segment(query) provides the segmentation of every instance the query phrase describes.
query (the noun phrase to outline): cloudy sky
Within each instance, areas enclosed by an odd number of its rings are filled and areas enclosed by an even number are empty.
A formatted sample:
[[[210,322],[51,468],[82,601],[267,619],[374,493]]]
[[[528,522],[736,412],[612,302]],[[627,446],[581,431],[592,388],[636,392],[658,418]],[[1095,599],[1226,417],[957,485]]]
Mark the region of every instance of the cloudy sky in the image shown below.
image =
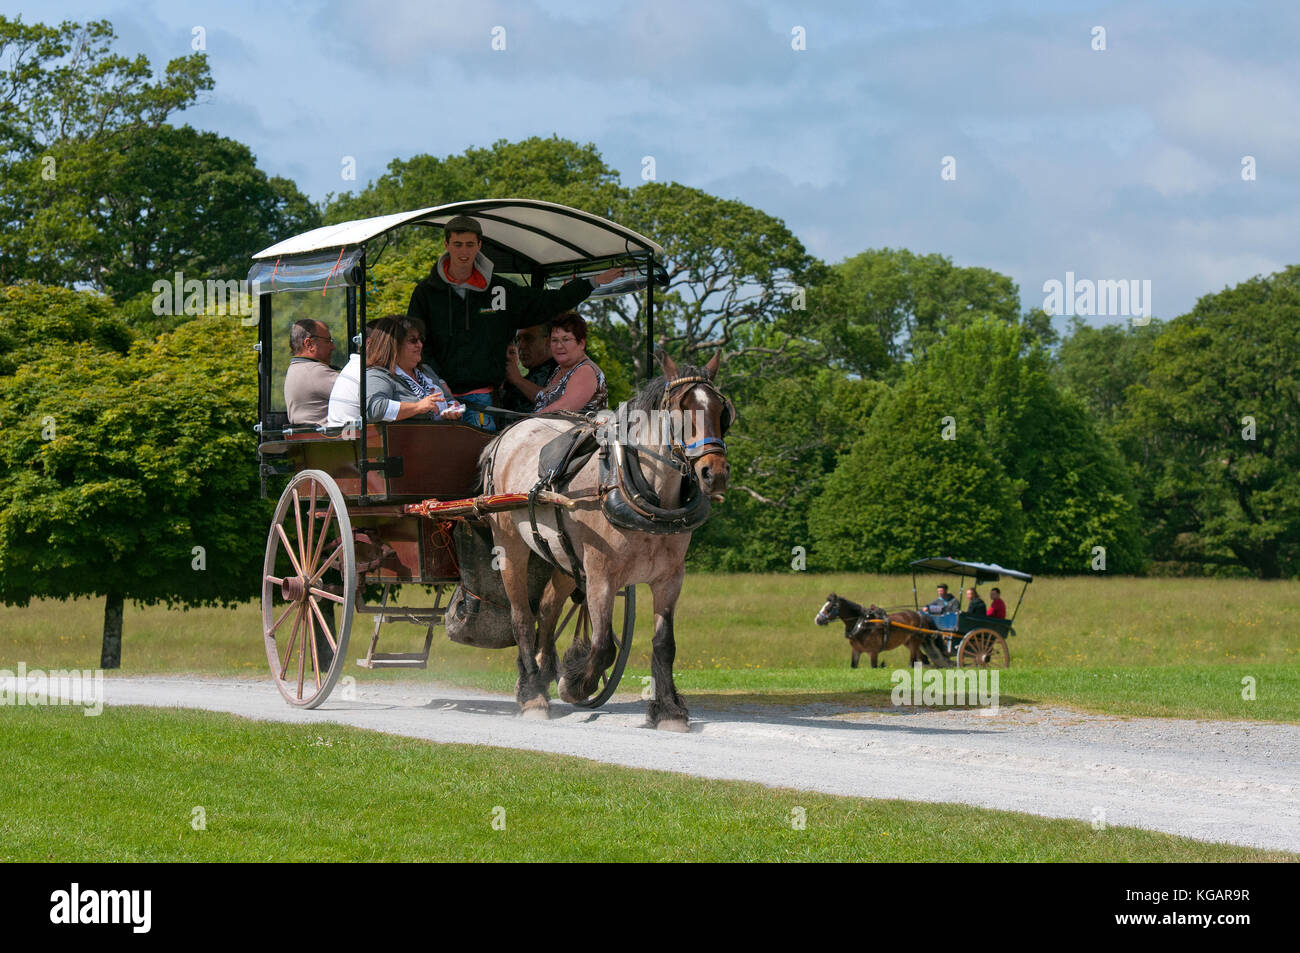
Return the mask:
[[[630,187],[641,181],[644,156],[654,156],[657,176],[744,201],[783,219],[812,252],[831,263],[871,247],[903,247],[1001,271],[1019,283],[1025,307],[1041,306],[1050,279],[1149,279],[1156,316],[1182,314],[1201,295],[1300,260],[1300,72],[1294,61],[1300,5],[1290,0],[1269,3],[1171,2],[856,2],[810,4],[617,0],[559,2],[239,2],[0,2],[0,11],[30,21],[110,19],[123,52],[146,54],[157,67],[189,51],[200,26],[216,89],[176,120],[247,143],[266,172],[291,177],[314,199],[363,185],[397,156],[453,154],[498,140],[550,134],[594,144]],[[344,155],[356,157],[357,183],[340,178]],[[1242,178],[1246,156],[1253,157],[1254,180]]]

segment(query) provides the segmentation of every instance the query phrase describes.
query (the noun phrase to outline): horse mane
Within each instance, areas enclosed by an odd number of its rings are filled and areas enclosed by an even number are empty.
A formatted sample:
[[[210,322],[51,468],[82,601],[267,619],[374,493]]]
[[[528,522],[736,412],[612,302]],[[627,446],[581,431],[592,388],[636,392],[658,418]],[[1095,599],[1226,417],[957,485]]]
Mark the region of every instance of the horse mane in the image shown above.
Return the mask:
[[[867,615],[867,610],[861,605],[838,594],[835,596],[841,604],[841,617],[843,614],[843,606],[848,606],[855,610],[860,617]]]

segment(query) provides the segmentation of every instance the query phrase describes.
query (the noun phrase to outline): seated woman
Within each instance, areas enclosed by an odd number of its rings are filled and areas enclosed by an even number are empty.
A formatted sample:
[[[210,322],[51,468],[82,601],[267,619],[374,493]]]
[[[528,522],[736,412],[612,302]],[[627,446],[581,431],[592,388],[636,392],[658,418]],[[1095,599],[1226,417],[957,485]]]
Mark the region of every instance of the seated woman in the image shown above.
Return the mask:
[[[586,356],[587,326],[583,318],[575,312],[566,312],[552,320],[550,341],[552,356],[558,366],[548,383],[538,392],[534,401],[534,412],[572,411],[584,413],[606,408],[609,401],[603,371]]]
[[[433,419],[457,419],[464,413],[463,405],[447,399],[448,387],[428,366],[419,364],[423,342],[419,329],[402,316],[393,315],[382,319],[371,326],[366,339],[367,362],[366,375],[367,407],[366,418],[371,421],[391,421],[423,416]],[[358,355],[353,354],[339,376],[331,393],[328,424],[332,426],[346,425],[360,417],[359,386],[360,363]]]
[[[449,402],[449,388],[428,365],[420,364],[423,348],[423,336],[413,323],[400,316],[389,316],[377,322],[367,339],[367,358],[366,381],[367,399],[366,418],[372,421],[392,421],[427,415],[433,419],[457,419],[463,414],[464,406],[456,402]]]

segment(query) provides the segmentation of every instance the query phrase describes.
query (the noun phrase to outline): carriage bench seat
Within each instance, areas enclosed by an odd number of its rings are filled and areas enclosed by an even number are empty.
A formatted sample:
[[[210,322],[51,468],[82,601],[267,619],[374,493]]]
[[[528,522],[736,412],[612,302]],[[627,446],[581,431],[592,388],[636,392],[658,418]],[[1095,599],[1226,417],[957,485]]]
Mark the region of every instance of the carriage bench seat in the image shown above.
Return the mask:
[[[478,456],[494,435],[465,424],[440,421],[409,420],[366,425],[367,495],[379,502],[399,503],[416,502],[431,498],[461,498],[474,496],[478,486]],[[280,459],[283,473],[310,469],[322,470],[335,480],[344,496],[355,499],[361,495],[360,460],[361,444],[359,427],[343,428],[298,428],[268,437],[258,448],[263,455]]]

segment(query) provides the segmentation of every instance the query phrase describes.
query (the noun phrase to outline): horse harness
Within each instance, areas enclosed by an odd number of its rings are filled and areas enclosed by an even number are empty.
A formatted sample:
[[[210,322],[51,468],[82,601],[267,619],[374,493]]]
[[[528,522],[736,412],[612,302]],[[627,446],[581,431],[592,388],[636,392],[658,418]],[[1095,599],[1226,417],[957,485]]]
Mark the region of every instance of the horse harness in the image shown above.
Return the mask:
[[[529,492],[528,507],[530,527],[537,550],[553,565],[574,577],[579,593],[585,593],[585,580],[578,555],[563,521],[563,507],[554,505],[556,530],[572,570],[560,565],[537,524],[537,495],[544,491],[562,493],[595,454],[599,453],[599,482],[597,491],[606,519],[619,528],[661,535],[692,531],[708,519],[711,507],[709,497],[702,492],[692,466],[693,460],[712,452],[727,452],[723,437],[704,437],[685,444],[678,432],[671,433],[668,458],[643,446],[624,447],[622,440],[601,440],[596,434],[607,421],[587,413],[579,424],[549,441],[539,454],[538,481]],[[682,506],[665,508],[642,472],[638,455],[644,454],[668,464],[681,473],[685,481]],[[736,417],[734,406],[705,376],[690,376],[666,382],[658,410],[666,415],[673,392],[687,385],[704,385],[723,402],[722,433],[726,432]]]
[[[881,651],[884,651],[888,644],[888,638],[892,621],[887,612],[878,617],[872,614],[870,610],[866,610],[858,619],[848,634],[848,638],[852,639],[858,635],[859,631],[866,626],[875,623],[880,624]]]

